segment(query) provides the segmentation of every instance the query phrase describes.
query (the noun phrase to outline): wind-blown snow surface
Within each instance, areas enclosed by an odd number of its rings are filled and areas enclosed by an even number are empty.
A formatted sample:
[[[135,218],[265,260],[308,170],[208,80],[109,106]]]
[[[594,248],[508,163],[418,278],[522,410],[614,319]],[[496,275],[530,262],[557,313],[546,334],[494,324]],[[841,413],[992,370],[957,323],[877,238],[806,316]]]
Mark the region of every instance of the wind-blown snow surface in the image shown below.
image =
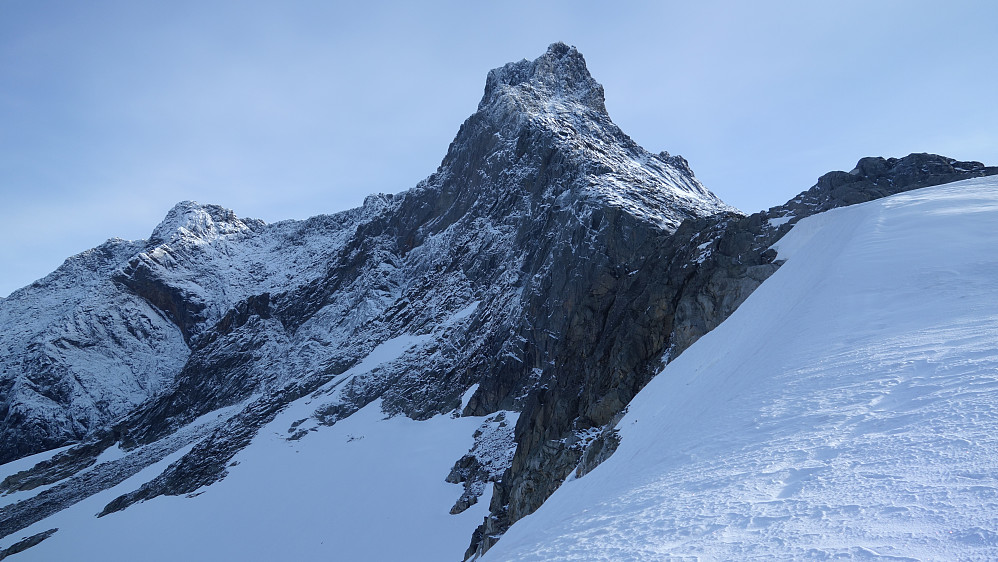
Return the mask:
[[[983,178],[918,190],[865,204],[833,210],[801,221],[778,245],[780,258],[789,260],[724,323],[688,349],[638,394],[619,426],[622,441],[614,456],[585,477],[568,481],[538,511],[514,524],[484,560],[824,559],[828,558],[949,560],[998,559],[998,180]]]

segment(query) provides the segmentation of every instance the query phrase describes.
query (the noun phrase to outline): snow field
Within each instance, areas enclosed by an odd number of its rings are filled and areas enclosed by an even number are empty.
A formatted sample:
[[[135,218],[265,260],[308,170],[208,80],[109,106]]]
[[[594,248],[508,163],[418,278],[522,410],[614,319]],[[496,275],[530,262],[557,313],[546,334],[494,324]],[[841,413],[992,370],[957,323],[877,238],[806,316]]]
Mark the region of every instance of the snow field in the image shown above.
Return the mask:
[[[192,448],[192,444],[110,490],[106,490],[3,540],[0,548],[29,535],[58,526],[58,533],[17,556],[24,561],[65,559],[110,561],[199,559],[212,560],[460,560],[475,527],[485,518],[492,485],[488,484],[479,503],[459,515],[448,514],[464,487],[444,482],[452,464],[472,447],[474,431],[483,423],[480,417],[453,418],[443,414],[422,423],[400,416],[384,420],[379,399],[331,427],[317,427],[299,440],[289,440],[289,427],[303,428],[325,396],[321,391],[293,402],[259,433],[252,443],[232,459],[227,478],[186,497],[159,497],[99,519],[95,516],[107,502],[149,480]],[[362,361],[333,381],[361,374],[395,359],[426,340],[427,336],[400,336],[378,346]],[[455,315],[458,320],[472,311],[476,303]]]
[[[70,553],[78,560],[402,560],[459,560],[472,532],[485,515],[490,490],[479,503],[458,516],[447,513],[463,488],[443,481],[454,461],[472,446],[471,435],[482,419],[441,416],[420,423],[401,416],[384,420],[379,401],[330,427],[311,433],[299,441],[287,441],[286,429],[303,407],[288,410],[263,429],[251,445],[235,457],[227,479],[199,491],[195,497],[160,497],[99,519],[94,516],[111,499],[138,486],[137,477],[34,525],[11,540],[41,528],[61,527],[55,535],[18,556],[25,560],[58,560]],[[158,473],[146,470],[146,480]],[[160,472],[167,464],[157,463]]]

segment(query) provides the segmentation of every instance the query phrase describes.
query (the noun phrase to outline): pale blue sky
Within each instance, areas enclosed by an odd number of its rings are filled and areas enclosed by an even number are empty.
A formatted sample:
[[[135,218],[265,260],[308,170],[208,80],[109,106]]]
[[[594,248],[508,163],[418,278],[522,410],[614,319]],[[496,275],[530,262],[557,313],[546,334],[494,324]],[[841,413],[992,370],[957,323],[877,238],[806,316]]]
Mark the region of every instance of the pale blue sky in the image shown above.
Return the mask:
[[[782,203],[831,169],[850,169],[861,156],[931,152],[998,165],[998,32],[998,2],[617,2],[417,2],[73,1],[0,1],[0,296],[45,275],[69,256],[112,237],[145,238],[177,200],[191,199],[231,207],[237,214],[272,221],[333,212],[359,205],[368,193],[403,191],[434,171],[462,121],[476,109],[488,70],[510,61],[539,56],[555,40],[575,45],[585,56],[594,77],[604,85],[610,117],[646,149],[685,155],[700,180],[727,202],[748,212]]]

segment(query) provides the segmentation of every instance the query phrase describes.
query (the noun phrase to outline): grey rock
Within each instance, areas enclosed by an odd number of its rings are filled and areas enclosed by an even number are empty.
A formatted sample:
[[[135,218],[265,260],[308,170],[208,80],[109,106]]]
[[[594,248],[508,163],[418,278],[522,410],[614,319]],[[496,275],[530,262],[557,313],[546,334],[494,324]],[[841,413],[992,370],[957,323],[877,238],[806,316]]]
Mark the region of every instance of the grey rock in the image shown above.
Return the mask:
[[[0,551],[0,561],[8,557],[8,556],[22,552],[40,543],[57,532],[59,528],[53,528],[30,536],[23,539]]]
[[[496,486],[489,517],[476,533],[466,556],[474,559],[488,550],[514,522],[534,511],[574,469],[581,477],[611,455],[616,446],[611,433],[614,418],[654,374],[656,367],[674,358],[725,319],[780,265],[770,247],[802,218],[837,207],[858,203],[913,189],[998,173],[998,168],[926,154],[915,154],[899,159],[863,158],[854,173],[834,172],[823,176],[814,187],[782,206],[748,216],[727,212],[685,220],[672,235],[658,239],[652,248],[642,248],[635,256],[622,247],[613,253],[625,263],[623,269],[633,271],[640,291],[599,279],[586,279],[592,294],[610,295],[631,313],[616,325],[612,311],[600,311],[587,318],[594,340],[571,343],[582,362],[563,359],[565,370],[534,394],[522,413],[515,437],[519,446],[510,468]],[[573,429],[598,428],[605,437],[580,450],[571,439]],[[787,218],[786,222],[774,227],[770,220]],[[655,272],[649,277],[642,276],[642,269]],[[614,350],[600,355],[600,347]]]
[[[452,514],[460,513],[476,503],[490,482],[495,482],[509,465],[516,448],[513,421],[508,419],[513,413],[500,411],[485,420],[473,436],[475,441],[471,450],[454,464],[446,479],[447,482],[464,484],[464,491],[451,510]]]

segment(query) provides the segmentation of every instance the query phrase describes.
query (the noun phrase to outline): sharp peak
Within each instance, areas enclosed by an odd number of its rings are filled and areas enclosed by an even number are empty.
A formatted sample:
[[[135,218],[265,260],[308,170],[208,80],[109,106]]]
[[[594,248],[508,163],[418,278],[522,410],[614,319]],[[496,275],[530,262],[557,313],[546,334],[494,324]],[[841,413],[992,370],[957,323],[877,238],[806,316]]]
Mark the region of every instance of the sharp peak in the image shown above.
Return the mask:
[[[583,104],[602,113],[606,113],[603,87],[593,79],[588,70],[583,56],[576,48],[561,42],[557,42],[550,45],[545,53],[533,61],[523,60],[510,63],[490,71],[487,78],[484,95],[479,106],[480,110],[487,106],[498,96],[530,90],[542,96],[550,98],[558,98]]]

